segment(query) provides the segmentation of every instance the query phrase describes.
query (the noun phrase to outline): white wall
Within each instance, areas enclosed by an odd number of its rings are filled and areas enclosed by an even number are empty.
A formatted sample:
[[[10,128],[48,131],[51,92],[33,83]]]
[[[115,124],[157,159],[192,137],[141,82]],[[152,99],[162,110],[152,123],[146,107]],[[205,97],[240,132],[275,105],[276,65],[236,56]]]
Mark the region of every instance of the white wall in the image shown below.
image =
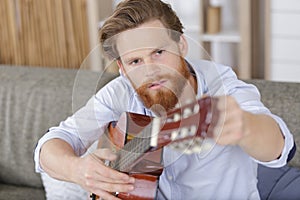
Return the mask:
[[[300,18],[300,0],[270,0],[270,48],[270,56],[269,77],[271,80],[282,81],[287,81],[300,82],[300,24],[299,26]]]

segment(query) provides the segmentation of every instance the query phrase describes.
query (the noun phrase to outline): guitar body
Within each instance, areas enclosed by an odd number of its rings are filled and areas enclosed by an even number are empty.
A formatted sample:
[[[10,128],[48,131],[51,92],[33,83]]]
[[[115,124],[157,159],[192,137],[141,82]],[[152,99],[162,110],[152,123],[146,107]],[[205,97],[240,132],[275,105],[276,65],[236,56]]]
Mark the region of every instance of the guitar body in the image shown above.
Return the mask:
[[[145,174],[134,173],[129,175],[135,178],[135,188],[132,192],[128,193],[119,193],[115,196],[124,200],[151,200],[155,199],[156,195],[159,177],[155,175]]]

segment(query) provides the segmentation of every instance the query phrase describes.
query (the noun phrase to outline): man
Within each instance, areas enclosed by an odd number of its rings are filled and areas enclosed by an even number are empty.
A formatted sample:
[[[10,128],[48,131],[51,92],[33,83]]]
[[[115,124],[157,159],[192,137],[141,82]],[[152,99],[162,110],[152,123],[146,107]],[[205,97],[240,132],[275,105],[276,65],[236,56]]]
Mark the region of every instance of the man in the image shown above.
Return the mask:
[[[164,169],[159,181],[158,199],[259,199],[259,194],[257,190],[257,163],[270,167],[280,167],[285,165],[289,152],[293,146],[293,140],[292,136],[281,119],[270,112],[260,101],[259,93],[255,87],[239,81],[231,69],[222,65],[217,65],[207,61],[190,62],[184,59],[188,50],[187,42],[183,34],[182,24],[170,6],[158,0],[127,0],[120,3],[111,17],[107,19],[100,31],[101,43],[106,54],[112,59],[116,59],[122,75],[111,82],[103,88],[81,109],[58,126],[51,128],[49,132],[39,140],[35,153],[36,171],[44,172],[57,179],[75,183],[79,185],[88,191],[98,195],[105,199],[119,199],[110,192],[129,192],[134,190],[135,179],[124,173],[119,172],[108,167],[104,163],[105,159],[111,161],[117,158],[114,153],[106,149],[98,149],[92,154],[81,157],[89,146],[99,138],[106,128],[109,122],[118,120],[122,112],[132,112],[152,116],[164,116],[169,110],[200,98],[204,95],[213,96],[213,115],[208,131],[209,135],[213,135],[214,142],[209,151],[187,155],[180,153],[168,147],[164,148],[163,157]]]

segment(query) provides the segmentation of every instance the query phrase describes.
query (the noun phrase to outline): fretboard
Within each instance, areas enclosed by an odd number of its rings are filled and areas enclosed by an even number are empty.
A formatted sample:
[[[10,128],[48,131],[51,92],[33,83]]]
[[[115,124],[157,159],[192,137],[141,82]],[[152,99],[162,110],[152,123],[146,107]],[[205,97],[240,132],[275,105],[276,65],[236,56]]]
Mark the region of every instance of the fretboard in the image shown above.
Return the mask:
[[[145,127],[142,131],[141,133],[140,133],[130,141],[126,143],[124,147],[117,153],[118,157],[116,160],[110,163],[110,167],[119,171],[125,172],[129,172],[137,160],[142,157],[145,153],[151,149],[150,141],[151,139],[152,123],[151,123]]]

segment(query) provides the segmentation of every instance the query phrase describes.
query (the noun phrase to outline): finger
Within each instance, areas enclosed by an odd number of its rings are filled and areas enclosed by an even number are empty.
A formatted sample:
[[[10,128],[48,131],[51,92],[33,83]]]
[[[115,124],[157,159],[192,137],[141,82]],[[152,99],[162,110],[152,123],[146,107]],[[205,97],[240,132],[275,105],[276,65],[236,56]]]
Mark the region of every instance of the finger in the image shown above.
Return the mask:
[[[217,98],[218,100],[216,102],[217,109],[221,111],[230,110],[234,105],[235,107],[236,102],[234,98],[231,96],[221,96]]]
[[[132,184],[115,184],[111,183],[101,182],[96,184],[98,188],[99,188],[105,191],[110,192],[129,192],[134,190],[134,185]]]
[[[134,181],[135,179],[126,174],[113,169],[104,165],[102,165],[98,168],[96,169],[96,173],[99,175],[97,179],[101,181],[116,183],[134,183]]]
[[[113,153],[110,149],[98,149],[94,151],[93,154],[94,155],[102,160],[107,160],[112,161],[116,159],[117,157],[117,155]]]
[[[98,190],[94,190],[93,194],[94,193],[95,194],[100,198],[98,199],[113,200],[122,200],[118,198],[115,196],[115,195],[108,192],[104,191],[100,189]]]
[[[99,181],[115,183],[123,183],[121,184],[128,183],[134,183],[135,181],[135,179],[124,173],[119,172],[115,170],[108,168],[104,170],[102,170],[96,171],[97,175],[95,178],[95,180]]]
[[[214,99],[213,97],[212,104],[212,113],[211,126],[213,127],[218,125],[221,118],[222,119],[224,117],[224,113],[221,105],[224,104],[221,102],[224,102],[223,97],[215,97]]]
[[[209,134],[215,136],[213,137],[218,137],[222,132],[225,124],[226,122],[226,113],[224,112],[217,112],[217,111],[212,114],[212,119],[210,125],[208,129],[208,132]]]

